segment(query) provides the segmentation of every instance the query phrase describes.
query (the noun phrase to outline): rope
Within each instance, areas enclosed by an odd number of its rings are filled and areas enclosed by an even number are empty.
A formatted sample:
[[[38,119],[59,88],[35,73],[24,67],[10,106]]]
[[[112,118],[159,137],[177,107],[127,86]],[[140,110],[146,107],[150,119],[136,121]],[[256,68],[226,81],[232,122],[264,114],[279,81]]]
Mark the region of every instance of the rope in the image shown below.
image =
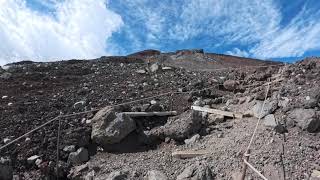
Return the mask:
[[[244,163],[249,166],[252,170],[258,174],[262,179],[267,180],[269,180],[255,168],[245,159],[244,158]]]
[[[262,114],[262,113],[264,109],[268,95],[270,88],[270,84],[269,82],[267,89],[264,101],[262,107],[260,111],[258,120],[255,127],[254,131],[251,137],[250,141],[248,145],[246,153],[248,150],[249,150],[252,144],[255,137],[256,132],[260,123],[262,116],[261,118]]]
[[[5,145],[1,147],[0,146],[0,151],[5,148],[21,139],[24,137],[25,137],[34,132],[51,123],[60,118],[60,115],[56,117],[41,125],[32,130],[17,138],[11,141]]]

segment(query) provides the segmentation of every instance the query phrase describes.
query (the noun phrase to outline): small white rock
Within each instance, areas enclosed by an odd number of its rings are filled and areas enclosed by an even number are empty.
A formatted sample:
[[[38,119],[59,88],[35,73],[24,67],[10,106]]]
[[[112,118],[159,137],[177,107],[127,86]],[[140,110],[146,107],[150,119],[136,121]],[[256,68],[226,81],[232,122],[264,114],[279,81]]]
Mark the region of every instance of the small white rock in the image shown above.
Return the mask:
[[[42,162],[42,160],[40,159],[36,159],[35,163],[37,167],[41,167],[40,166]]]
[[[29,142],[31,140],[28,136],[25,140],[25,142]]]
[[[76,150],[76,149],[75,145],[71,145],[69,146],[65,146],[63,149],[63,151],[68,152],[75,152]]]
[[[8,98],[8,96],[2,96],[2,99],[4,99]]]
[[[306,96],[306,100],[309,101],[311,99],[310,96]]]
[[[4,144],[6,144],[11,141],[9,138],[4,138],[3,140]]]
[[[27,159],[28,164],[32,164],[39,158],[41,157],[37,155],[34,155],[32,156]]]
[[[152,105],[156,104],[158,102],[154,100],[151,100],[150,104],[151,102],[151,106]]]
[[[8,102],[8,106],[12,106],[14,104],[10,102],[9,104]]]

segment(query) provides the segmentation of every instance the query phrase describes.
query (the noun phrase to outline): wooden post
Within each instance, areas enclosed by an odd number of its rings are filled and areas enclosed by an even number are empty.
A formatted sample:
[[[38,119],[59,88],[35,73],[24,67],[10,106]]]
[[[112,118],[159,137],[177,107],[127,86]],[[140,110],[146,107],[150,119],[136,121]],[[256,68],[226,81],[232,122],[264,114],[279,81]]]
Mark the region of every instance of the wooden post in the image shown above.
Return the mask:
[[[220,110],[216,109],[206,108],[198,106],[192,106],[191,108],[192,110],[205,112],[213,114],[217,114],[230,117],[232,118],[236,117],[234,118],[241,118],[239,119],[243,118],[243,115],[241,113],[237,113],[225,111]]]
[[[125,114],[131,117],[143,117],[158,116],[173,116],[177,115],[177,112],[175,111],[167,111],[165,112],[123,112],[123,114]]]
[[[246,173],[247,169],[247,164],[245,163],[243,163],[243,167],[242,172],[240,179],[241,180],[245,180]],[[247,162],[249,160],[250,152],[250,150],[247,150],[244,155],[244,158]]]

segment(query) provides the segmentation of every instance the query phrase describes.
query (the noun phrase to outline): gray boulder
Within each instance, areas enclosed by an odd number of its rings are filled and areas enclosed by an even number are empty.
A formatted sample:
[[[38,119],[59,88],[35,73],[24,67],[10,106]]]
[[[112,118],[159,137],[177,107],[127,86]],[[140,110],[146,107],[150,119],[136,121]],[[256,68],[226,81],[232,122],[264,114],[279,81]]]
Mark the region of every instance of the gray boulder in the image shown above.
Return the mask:
[[[68,163],[70,164],[77,165],[85,162],[89,160],[89,154],[87,149],[83,148],[79,148],[76,152],[71,152],[68,157]]]
[[[210,114],[209,113],[208,118],[207,120],[209,125],[221,123],[223,122],[225,117],[223,115],[215,114]]]
[[[116,113],[113,108],[107,107],[98,112],[93,118],[92,121],[92,130],[91,137],[93,141],[100,145],[105,146],[109,146],[107,145],[118,143],[134,130],[136,129],[136,125],[134,120],[128,116],[122,113]]]
[[[162,172],[160,171],[154,170],[149,171],[147,172],[147,176],[146,180],[168,180],[167,176]]]
[[[184,171],[179,175],[178,175],[176,180],[213,180],[214,178],[213,174],[210,168],[206,163],[202,162],[196,162],[196,163],[191,165],[184,169]]]
[[[224,82],[223,85],[226,90],[233,91],[237,89],[239,84],[240,83],[234,80],[228,80]]]
[[[313,109],[308,109],[298,108],[289,112],[287,118],[287,125],[292,127],[292,126],[296,125],[302,129],[302,130],[306,130],[311,133],[315,132],[320,129],[320,120],[318,114],[320,114]]]
[[[5,72],[0,75],[0,79],[8,80],[9,79],[12,77],[12,74],[8,72]]]
[[[200,131],[202,122],[203,121],[201,112],[195,111],[190,110],[183,113],[178,116],[171,117],[169,118],[167,123],[163,126],[158,127],[154,128],[149,131],[144,132],[147,137],[151,139],[163,139],[168,138],[173,139],[178,141],[182,141],[190,137],[194,134],[198,133]]]
[[[272,127],[273,128],[277,126],[277,123],[274,115],[272,114],[268,114],[270,115],[265,116],[263,120],[263,124],[268,127]]]
[[[150,72],[154,73],[155,72],[159,70],[160,66],[158,63],[156,63],[152,64],[149,68]]]
[[[13,178],[13,168],[11,164],[11,160],[10,159],[1,157],[0,160],[0,179],[3,180],[12,180]]]
[[[168,137],[172,139],[180,141],[185,139],[189,137],[194,134],[198,133],[201,128],[202,121],[202,116],[200,112],[190,110],[185,112],[178,116],[172,117],[169,118],[167,123],[163,126],[156,128],[152,129],[150,133],[151,135],[160,137],[165,138],[163,137]]]
[[[193,144],[198,141],[200,140],[200,136],[201,135],[197,134],[193,136],[189,139],[186,139],[184,140],[185,144]]]
[[[252,110],[253,114],[256,118],[263,118],[269,114],[273,113],[278,107],[278,102],[275,100],[269,101],[271,100],[266,100],[265,104],[263,109],[262,109],[264,101],[256,101],[256,103],[253,108]]]
[[[128,180],[129,178],[129,172],[125,171],[113,171],[115,172],[111,172],[106,179],[107,180]]]

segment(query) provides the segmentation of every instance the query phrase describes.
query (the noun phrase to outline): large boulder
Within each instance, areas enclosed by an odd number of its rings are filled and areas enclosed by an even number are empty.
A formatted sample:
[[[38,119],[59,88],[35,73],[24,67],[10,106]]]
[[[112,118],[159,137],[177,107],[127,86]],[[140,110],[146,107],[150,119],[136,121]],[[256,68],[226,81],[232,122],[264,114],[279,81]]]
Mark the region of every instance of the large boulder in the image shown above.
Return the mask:
[[[114,109],[109,107],[106,107],[98,112],[93,118],[92,121],[92,130],[91,137],[93,141],[100,145],[105,146],[109,146],[107,145],[118,143],[134,130],[136,129],[136,125],[134,120],[125,114],[121,113],[116,113]]]
[[[278,102],[275,100],[266,100],[264,105],[264,101],[256,101],[256,103],[253,108],[252,111],[254,116],[258,118],[263,118],[269,114],[273,113],[278,107]]]
[[[177,180],[213,180],[214,178],[213,174],[210,168],[206,163],[202,162],[196,162],[196,163],[191,165],[184,169],[182,173],[181,174],[177,176]]]
[[[148,134],[149,135],[161,137],[161,138],[168,137],[175,140],[182,141],[190,137],[194,134],[198,133],[201,128],[202,122],[202,116],[200,112],[190,110],[185,112],[178,116],[172,117],[169,118],[167,123],[163,126],[156,128],[152,129]]]
[[[159,70],[160,66],[158,63],[156,63],[152,64],[149,68],[150,72],[153,73],[154,73]]]
[[[0,179],[3,180],[12,180],[13,178],[13,169],[11,164],[11,160],[10,159],[1,157],[0,160]]]
[[[169,118],[168,122],[165,126],[164,135],[165,133],[166,137],[170,137],[174,139],[184,139],[191,136],[192,135],[198,133],[201,128],[202,120],[203,122],[202,116],[200,112],[196,111],[189,110],[189,111],[183,113],[179,116]]]
[[[223,85],[225,89],[229,91],[233,91],[237,89],[239,85],[239,82],[234,80],[228,80],[224,82]]]
[[[298,108],[289,112],[287,118],[287,125],[292,127],[292,126],[296,125],[302,129],[303,130],[307,130],[307,131],[312,133],[317,131],[320,130],[320,125],[319,112],[318,112],[313,109],[308,109]]]

